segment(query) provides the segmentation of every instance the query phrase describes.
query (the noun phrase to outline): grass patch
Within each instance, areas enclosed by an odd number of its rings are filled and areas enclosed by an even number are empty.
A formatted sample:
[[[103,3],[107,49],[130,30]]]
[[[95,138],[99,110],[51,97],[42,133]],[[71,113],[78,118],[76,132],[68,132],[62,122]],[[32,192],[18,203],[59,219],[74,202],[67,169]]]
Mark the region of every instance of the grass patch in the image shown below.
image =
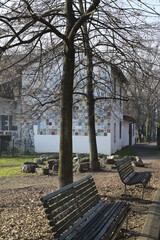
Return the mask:
[[[136,156],[136,153],[133,147],[132,146],[128,146],[123,148],[122,149],[117,151],[115,154],[120,156],[122,158],[125,156]]]
[[[20,157],[7,157],[0,158],[0,178],[7,177],[19,176],[23,176],[30,175],[30,173],[22,173],[21,171],[21,167],[24,163],[25,162],[34,162],[34,160],[35,156],[22,156]],[[46,165],[45,165],[41,167],[46,167]]]
[[[159,154],[160,152],[160,150],[156,148],[154,149],[150,149],[150,154]]]
[[[19,176],[23,176],[24,174],[20,171],[20,167],[7,167],[5,168],[0,168],[0,178],[7,177]]]
[[[22,157],[8,158],[0,158],[0,167],[17,167],[23,165],[23,163],[27,161],[32,162],[33,162],[35,157],[28,156],[30,157],[24,156],[26,157]]]

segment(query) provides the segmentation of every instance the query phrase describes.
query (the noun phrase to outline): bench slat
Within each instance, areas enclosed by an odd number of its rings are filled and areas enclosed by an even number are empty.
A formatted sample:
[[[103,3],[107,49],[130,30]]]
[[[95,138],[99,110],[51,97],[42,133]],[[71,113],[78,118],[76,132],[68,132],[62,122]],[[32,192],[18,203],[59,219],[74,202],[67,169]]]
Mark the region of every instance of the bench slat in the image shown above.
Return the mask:
[[[105,231],[106,225],[103,229],[99,236],[95,237],[98,238],[96,237],[101,237],[104,232],[104,235],[103,240],[108,240],[112,235],[112,239],[114,239],[116,235],[120,228],[120,227],[123,223],[127,215],[129,210],[130,210],[130,206],[127,204],[122,210],[116,219],[116,221],[112,222],[111,226],[107,232]]]
[[[64,187],[60,189],[45,196],[41,198],[41,201],[44,202],[49,199],[54,197],[55,196],[59,195],[58,194],[68,190],[73,187],[86,181],[87,183],[87,180],[92,179],[92,176],[90,175],[87,176],[77,181],[67,185]]]
[[[122,202],[118,202],[114,203],[106,204],[103,210],[104,211],[97,212],[97,214],[90,220],[83,225],[82,231],[76,235],[76,238],[79,239],[87,240],[94,239],[96,236],[96,240],[101,239],[102,236],[103,236],[107,229],[111,228],[110,227],[113,223],[118,214],[121,212],[125,204]],[[103,235],[102,233],[104,231]],[[71,239],[73,238],[68,238]],[[101,230],[103,229],[103,231]],[[100,233],[101,231],[101,235]]]
[[[150,172],[142,172],[138,173],[135,173],[135,174],[134,178],[132,178],[127,182],[129,183],[126,183],[131,185],[140,183],[144,185],[145,186],[148,182],[150,180],[151,174]]]
[[[69,214],[65,216],[64,215],[63,221],[62,221],[58,223],[54,226],[53,231],[57,231],[57,233],[59,229],[65,225],[68,221],[73,223],[81,217],[84,213],[85,212],[91,208],[99,201],[99,197],[96,197],[93,192],[91,196],[90,194],[90,198],[86,201],[83,201],[83,204],[80,209],[80,206],[76,205],[74,209],[73,208],[68,210]],[[55,225],[54,224],[57,222],[53,221],[49,224]],[[71,210],[73,211],[70,211]]]
[[[124,160],[126,161],[122,160],[117,160],[116,164],[117,166],[118,171],[120,175],[122,182],[127,178],[130,177],[128,176],[134,172],[134,170],[132,166],[130,161],[126,162],[128,161]]]
[[[80,224],[79,225],[67,239],[67,240],[78,239],[83,239],[83,235],[84,237],[86,233],[86,228],[85,228],[87,225],[87,229],[90,230],[89,225],[90,224],[96,219],[97,221],[99,220],[98,216],[99,214],[104,212],[106,208],[107,207],[109,208],[110,206],[110,204],[108,204],[108,207],[104,202],[100,209],[95,209],[94,213],[91,216],[91,214],[86,217],[88,218],[85,218],[83,222]]]
[[[78,198],[82,198],[83,196],[87,196],[92,192],[94,191],[95,195],[98,194],[98,193],[96,188],[97,187],[92,184],[88,185],[84,188],[83,188],[77,192],[76,193],[74,189],[72,189],[72,191],[68,194],[69,195],[65,194],[65,198],[59,198],[59,202],[54,203],[53,202],[51,206],[49,201],[49,204],[48,209],[44,212],[46,212],[46,214],[51,212],[55,210],[53,209],[59,209],[60,213],[61,211],[61,206],[62,208],[62,209],[66,207],[67,208],[71,205],[70,202],[75,201],[77,202]],[[76,197],[77,200],[75,200],[75,195]]]
[[[89,208],[88,206],[81,211],[77,211],[75,214],[73,211],[71,218],[67,223],[66,219],[63,223],[63,227],[62,225],[62,223],[60,227],[56,232],[55,237],[59,236],[61,234],[65,231],[63,230],[66,230],[70,227],[68,226],[72,226],[74,222],[75,222],[79,219],[88,211],[93,207],[95,207],[95,204],[97,204],[97,200],[94,199],[94,203],[92,200],[92,204],[90,204]],[[52,232],[55,232],[56,228],[52,229],[55,230]],[[87,205],[86,203],[85,205]]]
[[[122,174],[126,172],[133,172],[134,170],[131,164],[129,163],[126,165],[122,167],[124,168],[119,168],[119,170]],[[123,163],[124,162],[120,163],[123,164]]]
[[[84,239],[82,240],[89,239],[94,239],[95,235],[96,237],[97,235],[102,228],[104,223],[108,222],[109,219],[111,219],[112,215],[119,205],[115,203],[111,203],[113,204],[110,204],[110,208],[108,210],[108,206],[106,204],[104,211],[99,213],[99,211],[95,217],[96,218],[91,220],[84,228],[81,234],[77,235],[78,239]],[[96,239],[98,240],[98,238]]]
[[[119,159],[121,160],[117,160],[116,163],[118,167],[120,170],[125,168],[130,164],[130,160]],[[122,163],[123,163],[123,164],[122,165]]]
[[[120,170],[121,169],[122,169],[129,165],[131,162],[131,160],[127,158],[122,158],[124,159],[117,160],[116,163]],[[123,164],[122,165],[122,163],[123,163]]]
[[[81,219],[72,226],[68,231],[64,233],[62,237],[59,238],[59,240],[63,240],[70,235],[70,237],[66,239],[70,239],[73,238],[76,234],[78,232],[74,232],[74,230],[78,229],[78,227],[83,224],[83,223],[87,218],[88,220],[91,215],[94,217],[95,216],[97,211],[101,211],[104,207],[105,203],[101,201],[99,203],[88,212],[85,214],[84,215]],[[80,230],[76,230],[78,231]],[[72,236],[71,234],[72,232]]]
[[[83,181],[75,185],[70,187],[71,188],[60,193],[56,196],[51,197],[51,199],[47,199],[45,202],[47,201],[49,205],[55,204],[56,203],[60,203],[58,202],[62,199],[65,199],[68,195],[73,193],[73,191],[75,192],[79,190],[82,190],[84,186],[86,188],[87,188],[91,185],[92,187],[93,183],[93,179],[88,178],[87,181]]]

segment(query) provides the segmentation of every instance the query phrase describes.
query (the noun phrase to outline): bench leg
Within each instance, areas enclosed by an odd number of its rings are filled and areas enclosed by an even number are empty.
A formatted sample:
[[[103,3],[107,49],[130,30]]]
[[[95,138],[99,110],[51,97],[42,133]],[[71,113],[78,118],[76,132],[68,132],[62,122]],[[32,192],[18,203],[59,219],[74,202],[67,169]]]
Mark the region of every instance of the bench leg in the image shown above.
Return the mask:
[[[128,215],[127,213],[126,222],[126,230],[128,230]]]
[[[125,185],[124,194],[126,198],[126,183]]]
[[[143,184],[142,195],[142,199],[143,201],[144,193],[144,186]]]
[[[152,185],[150,184],[150,180],[149,178],[148,185],[148,186]]]

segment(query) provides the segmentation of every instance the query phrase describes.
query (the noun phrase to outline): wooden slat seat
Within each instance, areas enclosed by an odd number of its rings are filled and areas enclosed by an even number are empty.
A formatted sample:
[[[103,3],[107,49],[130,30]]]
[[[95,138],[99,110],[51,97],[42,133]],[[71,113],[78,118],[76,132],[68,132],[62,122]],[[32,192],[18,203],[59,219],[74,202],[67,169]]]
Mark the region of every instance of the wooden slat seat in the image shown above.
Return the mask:
[[[126,194],[126,185],[131,185],[142,184],[143,188],[142,195],[142,199],[144,194],[144,189],[150,180],[151,176],[152,176],[151,172],[146,172],[148,171],[142,172],[138,172],[134,171],[134,169],[132,165],[131,160],[127,157],[124,158],[116,161],[116,163],[117,169],[120,177],[122,181],[125,185],[125,196]]]
[[[130,205],[125,201],[120,201],[109,203],[103,202],[100,197],[96,188],[94,180],[91,175],[84,178],[66,186],[56,191],[41,198],[41,200],[43,203],[48,220],[54,234],[54,239],[64,240],[65,239],[71,240],[74,239],[83,240],[114,239],[127,216],[130,208]]]

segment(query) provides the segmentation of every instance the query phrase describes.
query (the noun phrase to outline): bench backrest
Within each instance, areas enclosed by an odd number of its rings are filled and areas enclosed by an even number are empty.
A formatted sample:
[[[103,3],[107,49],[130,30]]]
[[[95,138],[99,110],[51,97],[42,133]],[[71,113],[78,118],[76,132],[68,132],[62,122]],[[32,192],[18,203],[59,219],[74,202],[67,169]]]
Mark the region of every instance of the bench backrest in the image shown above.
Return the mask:
[[[127,157],[123,157],[125,158],[116,161],[116,164],[118,172],[123,183],[125,183],[125,180],[131,176],[133,173],[134,175],[134,169],[132,165],[131,160]]]
[[[71,226],[88,211],[100,201],[100,197],[98,194],[95,184],[94,180],[92,176],[88,176],[84,178],[66,186],[46,196],[41,198],[41,200],[43,204],[46,209],[45,211],[49,220],[49,225],[52,226],[52,231],[56,233],[54,236],[57,238],[66,230]]]

